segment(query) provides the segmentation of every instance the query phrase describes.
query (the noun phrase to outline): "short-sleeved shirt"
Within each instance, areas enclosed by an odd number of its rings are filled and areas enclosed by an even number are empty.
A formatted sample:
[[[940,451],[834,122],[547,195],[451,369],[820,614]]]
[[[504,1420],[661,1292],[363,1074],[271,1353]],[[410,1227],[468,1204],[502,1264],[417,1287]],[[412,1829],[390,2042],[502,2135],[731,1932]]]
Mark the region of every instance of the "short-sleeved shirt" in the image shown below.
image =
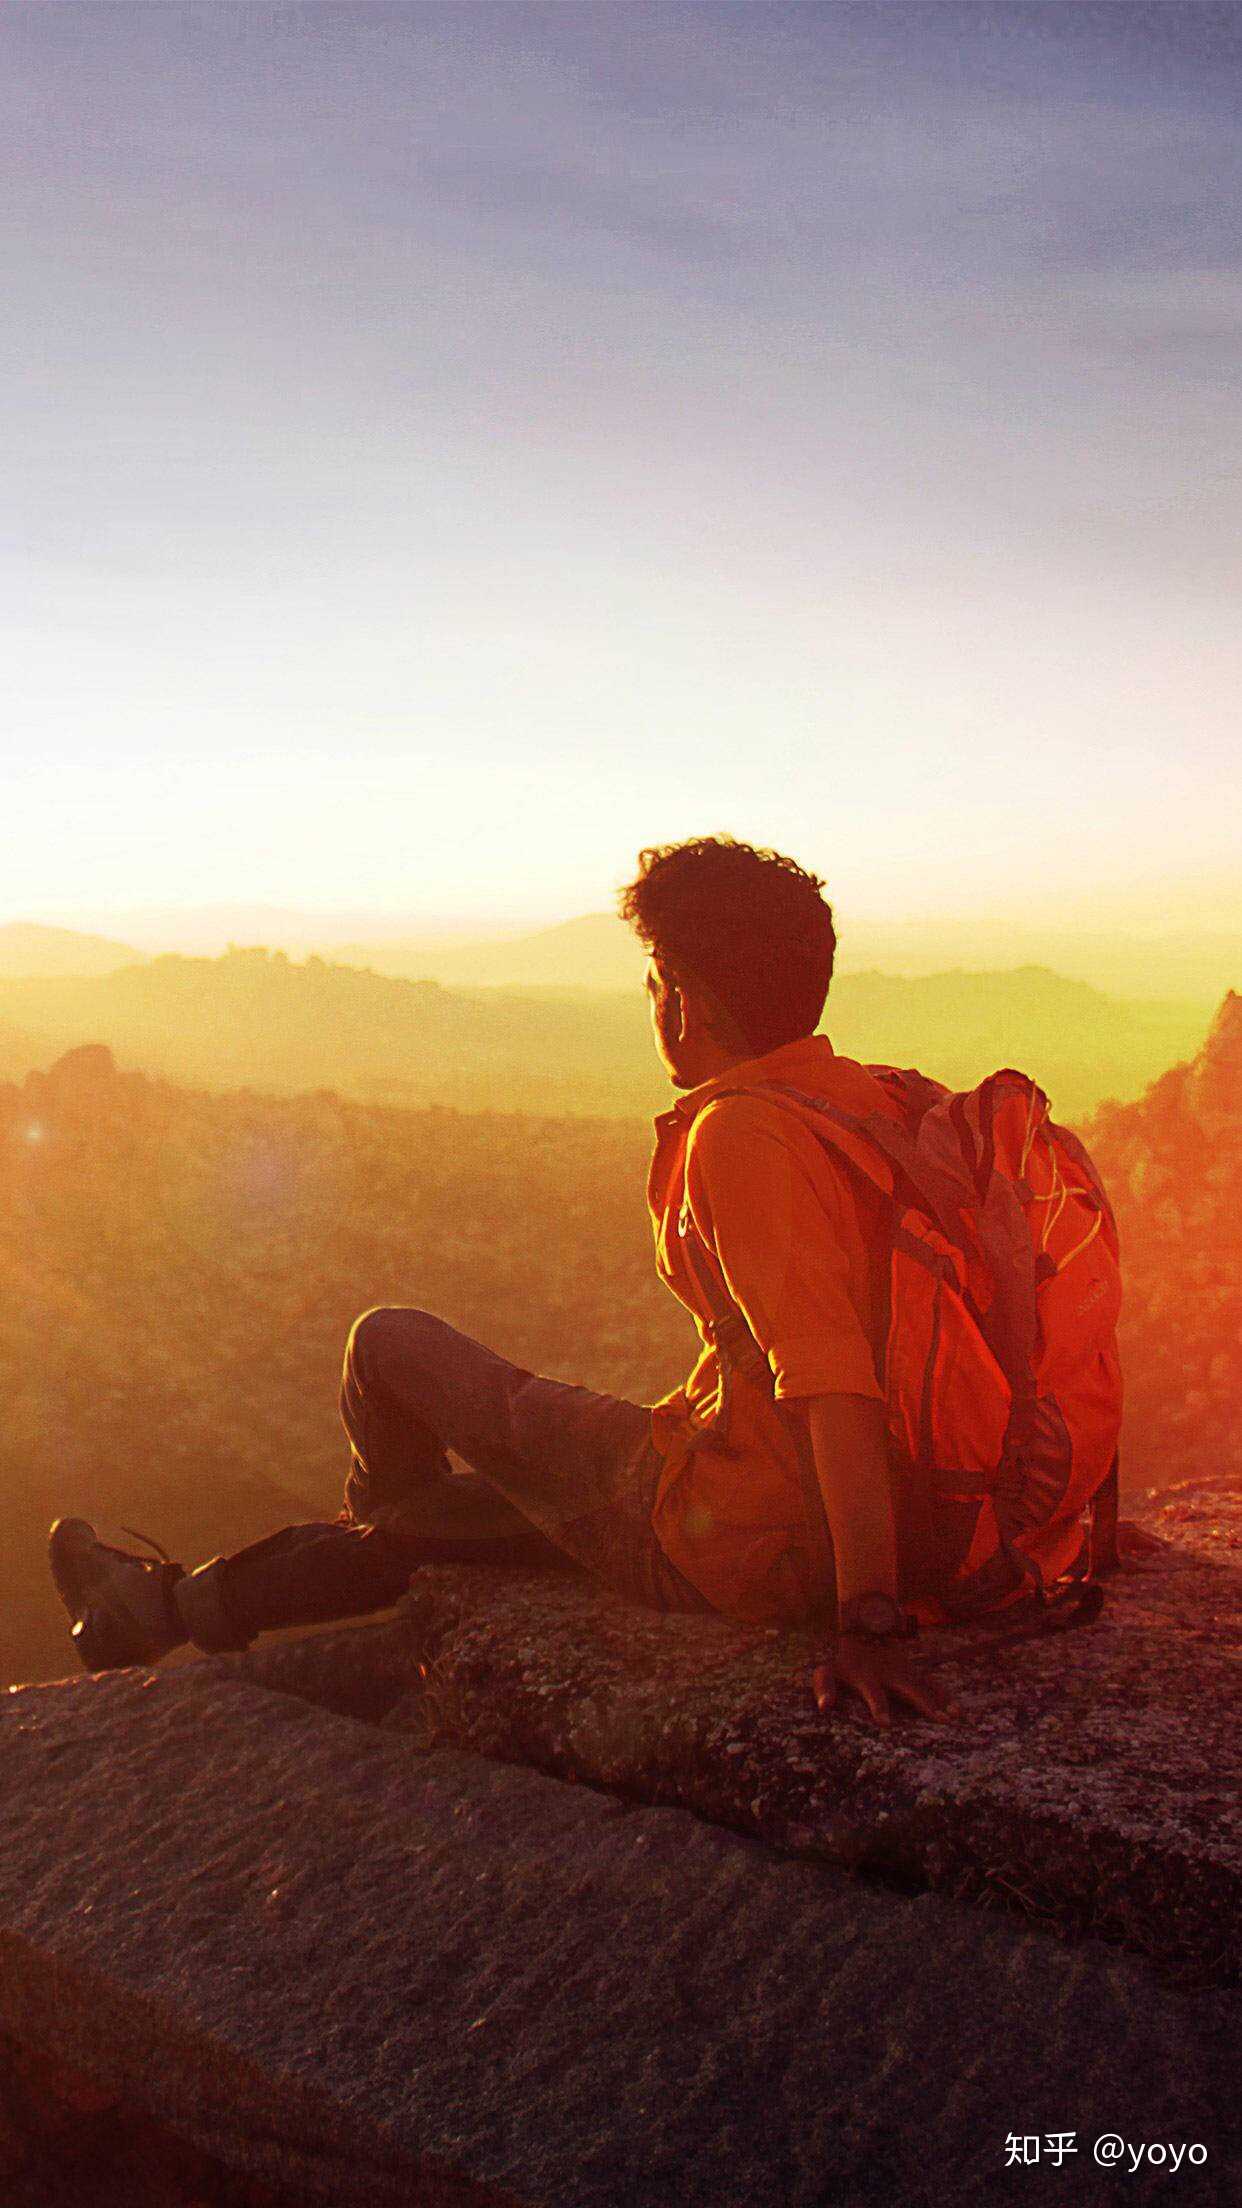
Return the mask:
[[[767,1081],[785,1084],[856,1113],[901,1117],[895,1101],[865,1066],[835,1053],[827,1037],[813,1036],[747,1061],[683,1096],[655,1121],[657,1141],[647,1188],[659,1275],[694,1317],[703,1347],[687,1382],[652,1407],[652,1438],[664,1461],[652,1519],[670,1561],[714,1604],[731,1615],[775,1624],[803,1613],[809,1594],[797,1436],[781,1405],[825,1393],[881,1397],[873,1346],[879,1280],[875,1222],[847,1169],[814,1134],[813,1113],[759,1096],[720,1094]],[[721,1364],[711,1337],[712,1314],[695,1261],[697,1235],[715,1260],[769,1367],[748,1372],[731,1361],[727,1423],[721,1419]]]

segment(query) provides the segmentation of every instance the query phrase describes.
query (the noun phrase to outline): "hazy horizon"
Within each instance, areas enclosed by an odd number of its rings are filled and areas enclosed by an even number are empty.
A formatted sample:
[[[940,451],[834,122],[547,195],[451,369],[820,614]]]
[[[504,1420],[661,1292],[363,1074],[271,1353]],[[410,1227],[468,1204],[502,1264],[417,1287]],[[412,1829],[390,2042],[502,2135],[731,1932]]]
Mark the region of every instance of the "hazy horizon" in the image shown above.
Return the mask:
[[[23,923],[112,935],[135,941],[166,932],[171,940],[180,929],[192,936],[239,915],[253,915],[312,939],[339,940],[351,930],[382,938],[409,935],[496,941],[570,925],[588,916],[614,912],[616,889],[637,870],[638,845],[613,877],[602,872],[592,895],[575,905],[531,877],[536,903],[506,908],[492,899],[462,910],[430,909],[395,899],[386,903],[312,896],[285,901],[253,896],[139,900],[119,892],[104,900],[34,897],[0,906],[0,925]],[[1171,928],[1211,933],[1242,928],[1242,860],[1213,869],[1183,867],[1052,889],[1037,882],[1021,903],[1024,923],[1057,931],[1157,936]],[[990,898],[966,895],[950,875],[924,895],[889,895],[863,882],[855,895],[842,893],[828,854],[814,852],[804,835],[785,846],[801,863],[819,866],[840,930],[856,925],[869,928],[923,924],[988,924],[1014,918],[1014,906]],[[698,833],[726,832],[763,841],[747,822],[698,822]]]
[[[560,986],[624,986],[640,972],[642,949],[605,904],[580,912],[553,911],[534,923],[495,914],[456,919],[361,907],[295,909],[217,901],[203,905],[0,911],[0,972],[17,973],[5,937],[28,926],[86,936],[150,957],[168,953],[213,958],[231,947],[265,947],[298,958],[319,954],[396,973],[465,984],[541,981]],[[850,911],[834,900],[838,934],[837,972],[937,973],[962,967],[991,972],[1038,964],[1114,995],[1145,999],[1183,997],[1205,1004],[1242,985],[1242,878],[1231,874],[1216,881],[1194,878],[1137,886],[1132,905],[1098,894],[1016,912],[946,906],[938,911]]]

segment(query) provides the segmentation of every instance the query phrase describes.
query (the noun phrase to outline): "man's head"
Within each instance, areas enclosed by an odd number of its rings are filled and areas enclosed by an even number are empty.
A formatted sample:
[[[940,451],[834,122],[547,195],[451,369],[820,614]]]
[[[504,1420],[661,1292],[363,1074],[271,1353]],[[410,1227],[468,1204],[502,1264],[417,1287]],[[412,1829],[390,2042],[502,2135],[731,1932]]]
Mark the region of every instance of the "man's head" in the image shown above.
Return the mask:
[[[641,851],[638,877],[621,891],[620,910],[650,953],[647,981],[657,1048],[676,1087],[689,1088],[736,1063],[813,1034],[822,1013],[833,968],[836,938],[822,880],[781,855],[719,835]]]

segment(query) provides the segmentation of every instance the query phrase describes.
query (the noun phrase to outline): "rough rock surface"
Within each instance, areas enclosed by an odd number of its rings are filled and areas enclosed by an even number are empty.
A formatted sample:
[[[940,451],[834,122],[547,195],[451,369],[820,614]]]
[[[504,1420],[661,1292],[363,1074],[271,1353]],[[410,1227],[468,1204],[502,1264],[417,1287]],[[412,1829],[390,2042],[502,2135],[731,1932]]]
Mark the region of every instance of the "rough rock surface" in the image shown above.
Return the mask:
[[[649,1801],[676,1805],[799,1854],[827,1859],[908,1889],[931,1888],[1018,1911],[1061,1932],[1088,1931],[1122,1943],[1184,1976],[1229,1981],[1237,1975],[1242,1892],[1242,1744],[1238,1724],[1239,1649],[1242,1644],[1242,1497],[1226,1486],[1172,1492],[1145,1522],[1172,1545],[1111,1584],[1105,1616],[1092,1627],[1005,1647],[945,1631],[923,1636],[927,1663],[951,1685],[969,1720],[953,1729],[906,1717],[885,1736],[852,1714],[823,1719],[811,1707],[804,1682],[807,1647],[797,1639],[632,1609],[567,1576],[442,1569],[419,1572],[399,1616],[382,1625],[261,1646],[237,1662],[244,1674],[350,1714]]]
[[[1086,1941],[1073,1948],[940,1895],[878,1893],[825,1862],[795,1860],[674,1809],[647,1808],[448,1748],[422,1753],[408,1733],[333,1715],[215,1662],[11,1692],[0,1706],[0,2030],[123,2091],[208,2150],[337,2204],[509,2200],[593,2208],[960,2203],[1147,2200],[1171,2185],[1167,2168],[1105,2176],[1091,2160],[1096,2136],[1201,2145],[1208,2161],[1177,2175],[1179,2199],[1228,2201],[1235,1996],[1170,1988],[1142,1961]],[[763,1657],[745,1710],[736,1701],[736,1648],[704,1657],[703,1692],[736,1722],[774,1710],[776,1657]],[[1071,2164],[1005,2169],[1006,2133],[1077,2135]],[[535,1645],[516,1651],[524,1698],[535,1696]]]

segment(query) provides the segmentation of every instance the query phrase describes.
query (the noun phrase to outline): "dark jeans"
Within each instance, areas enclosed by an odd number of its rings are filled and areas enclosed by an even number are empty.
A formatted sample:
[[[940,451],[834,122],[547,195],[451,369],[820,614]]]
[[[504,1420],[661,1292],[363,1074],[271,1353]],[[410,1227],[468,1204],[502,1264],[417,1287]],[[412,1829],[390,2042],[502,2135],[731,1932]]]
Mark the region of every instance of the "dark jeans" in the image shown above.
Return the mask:
[[[533,1375],[420,1309],[378,1308],[356,1321],[346,1346],[340,1409],[352,1451],[343,1511],[337,1521],[296,1525],[200,1568],[178,1589],[178,1605],[195,1641],[216,1649],[244,1646],[262,1630],[319,1623],[389,1607],[399,1599],[419,1563],[457,1561],[581,1568],[630,1599],[661,1610],[710,1611],[709,1605],[664,1556],[652,1529],[651,1516],[660,1461],[650,1439],[650,1412],[643,1406]],[[448,1450],[474,1469],[455,1471]]]

